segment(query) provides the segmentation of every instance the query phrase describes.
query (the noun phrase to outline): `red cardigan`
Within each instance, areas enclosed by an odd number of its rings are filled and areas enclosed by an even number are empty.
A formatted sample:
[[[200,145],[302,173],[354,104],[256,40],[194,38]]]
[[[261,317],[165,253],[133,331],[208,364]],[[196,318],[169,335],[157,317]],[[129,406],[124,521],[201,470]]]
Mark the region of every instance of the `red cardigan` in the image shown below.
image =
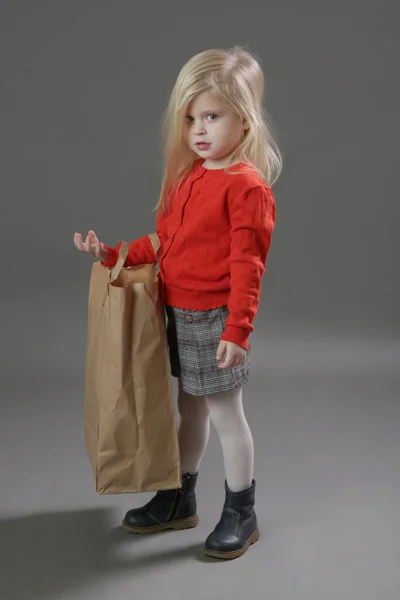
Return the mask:
[[[262,181],[254,170],[237,174],[226,174],[223,169],[209,170],[202,166],[203,160],[198,160],[175,194],[176,186],[170,191],[172,203],[168,211],[157,219],[156,228],[161,244],[158,256],[163,300],[164,304],[191,310],[207,310],[227,305],[230,312],[225,324],[225,330],[221,338],[248,349],[248,336],[253,329],[252,322],[258,309],[261,286],[261,279],[266,267],[266,260],[276,219],[276,206],[272,190]],[[147,235],[130,243],[129,253],[124,267],[156,262],[156,257]],[[115,266],[121,241],[114,248],[104,245],[109,252],[107,260],[102,262],[105,267]],[[246,165],[241,163],[232,170],[237,171]]]

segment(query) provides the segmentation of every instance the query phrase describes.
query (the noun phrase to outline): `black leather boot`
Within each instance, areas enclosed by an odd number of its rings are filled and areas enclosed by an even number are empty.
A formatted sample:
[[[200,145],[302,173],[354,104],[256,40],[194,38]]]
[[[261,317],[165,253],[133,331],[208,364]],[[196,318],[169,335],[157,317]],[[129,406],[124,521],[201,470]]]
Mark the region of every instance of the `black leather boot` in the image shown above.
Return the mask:
[[[205,554],[213,557],[227,559],[233,559],[243,555],[246,552],[250,545],[256,542],[260,536],[257,523],[257,518],[254,510],[255,494],[255,481],[253,480],[252,485],[245,490],[238,492],[231,492],[225,480],[225,484],[226,497],[221,517],[213,532],[208,537],[205,543]]]
[[[181,530],[194,527],[198,524],[199,519],[196,513],[197,508],[195,492],[195,488],[197,481],[198,473],[188,473],[183,475],[182,480],[182,488],[180,489],[158,491],[156,495],[145,505],[139,508],[133,509],[127,512],[123,521],[123,527],[131,533],[140,534],[146,534],[155,533],[170,529],[175,530]]]

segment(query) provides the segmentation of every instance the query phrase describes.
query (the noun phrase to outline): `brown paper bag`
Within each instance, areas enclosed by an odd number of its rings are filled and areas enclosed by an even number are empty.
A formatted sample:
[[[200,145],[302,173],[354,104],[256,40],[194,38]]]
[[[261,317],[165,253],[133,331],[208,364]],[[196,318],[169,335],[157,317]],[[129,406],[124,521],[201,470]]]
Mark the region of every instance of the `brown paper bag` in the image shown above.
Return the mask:
[[[154,264],[123,269],[130,244],[123,242],[120,249],[118,261],[113,269],[107,269],[98,262],[93,265],[91,274],[88,309],[88,333],[85,382],[84,417],[85,444],[95,478],[97,494],[113,494],[151,491],[181,487],[180,459],[167,346],[164,311],[158,297],[158,272]],[[160,244],[157,235],[153,233],[150,238],[156,251]]]

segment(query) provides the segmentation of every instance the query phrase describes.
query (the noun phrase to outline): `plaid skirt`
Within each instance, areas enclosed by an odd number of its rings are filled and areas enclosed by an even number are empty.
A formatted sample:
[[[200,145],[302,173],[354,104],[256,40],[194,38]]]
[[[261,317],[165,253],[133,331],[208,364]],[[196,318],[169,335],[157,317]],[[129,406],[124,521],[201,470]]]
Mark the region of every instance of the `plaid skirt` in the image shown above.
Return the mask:
[[[251,343],[249,339],[249,348],[244,363],[231,369],[219,369],[216,357],[221,335],[225,329],[225,322],[229,314],[229,310],[226,306],[205,311],[187,310],[166,305],[167,325],[167,334],[172,376],[180,378],[183,390],[188,393],[196,396],[207,395],[240,387],[247,383],[249,376]]]

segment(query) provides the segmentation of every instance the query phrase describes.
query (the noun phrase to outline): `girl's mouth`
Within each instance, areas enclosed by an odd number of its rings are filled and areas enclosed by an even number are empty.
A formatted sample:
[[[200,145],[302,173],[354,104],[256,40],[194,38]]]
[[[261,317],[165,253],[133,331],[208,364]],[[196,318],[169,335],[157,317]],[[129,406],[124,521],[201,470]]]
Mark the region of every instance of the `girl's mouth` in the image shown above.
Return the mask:
[[[212,145],[209,143],[201,142],[197,142],[199,143],[196,143],[196,147],[201,150],[207,150]]]

